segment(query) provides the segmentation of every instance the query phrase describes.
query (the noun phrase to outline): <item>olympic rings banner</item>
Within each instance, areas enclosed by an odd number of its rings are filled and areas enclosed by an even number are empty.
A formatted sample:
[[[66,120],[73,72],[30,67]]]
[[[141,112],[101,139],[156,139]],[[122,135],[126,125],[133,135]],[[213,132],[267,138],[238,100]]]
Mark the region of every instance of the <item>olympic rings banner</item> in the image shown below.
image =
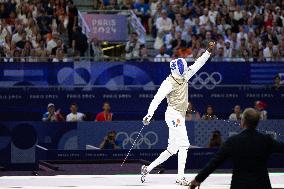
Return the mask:
[[[98,148],[110,131],[114,131],[117,133],[116,138],[117,144],[123,149],[129,149],[133,144],[142,125],[142,121],[122,121],[120,122],[89,122],[67,123],[24,122],[0,122],[0,129],[2,132],[0,136],[0,151],[10,147],[12,143],[21,149],[26,149],[31,148],[38,144],[43,147],[48,149],[69,150],[85,150],[90,146]],[[238,122],[233,122],[218,120],[214,121],[185,122],[186,124],[190,144],[201,147],[207,147],[210,138],[214,130],[220,130],[223,140],[225,140],[232,135],[241,132]],[[136,149],[163,149],[167,147],[168,143],[168,128],[164,121],[153,121],[150,125],[144,128],[134,147]],[[258,127],[260,132],[268,134],[277,140],[284,142],[284,121],[280,120],[270,120],[268,121],[262,121]]]
[[[170,70],[169,63],[147,62],[86,62],[85,61],[73,63],[42,63],[38,62],[32,63],[0,63],[0,86],[5,86],[9,87],[14,86],[67,86],[83,86],[85,90],[94,85],[99,86],[103,86],[111,90],[117,90],[119,87],[127,85],[142,85],[148,89],[161,83],[168,75]],[[208,62],[190,81],[191,86],[197,90],[202,89],[206,89],[210,90],[219,85],[246,84],[272,84],[274,76],[279,73],[284,78],[284,63],[260,63],[256,64],[221,62]]]

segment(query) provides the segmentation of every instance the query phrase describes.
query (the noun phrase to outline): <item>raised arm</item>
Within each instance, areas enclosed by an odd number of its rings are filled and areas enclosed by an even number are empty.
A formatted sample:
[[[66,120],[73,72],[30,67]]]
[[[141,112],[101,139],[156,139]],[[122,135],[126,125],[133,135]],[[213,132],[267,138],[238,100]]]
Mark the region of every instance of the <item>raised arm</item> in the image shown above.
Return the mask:
[[[143,121],[144,125],[148,125],[149,124],[152,117],[155,111],[161,102],[172,90],[172,85],[168,80],[164,80],[157,92],[150,104],[147,115],[143,118]]]
[[[209,46],[207,50],[194,62],[194,64],[188,67],[187,78],[188,80],[203,66],[210,57],[211,54],[215,46],[215,42],[209,42]]]

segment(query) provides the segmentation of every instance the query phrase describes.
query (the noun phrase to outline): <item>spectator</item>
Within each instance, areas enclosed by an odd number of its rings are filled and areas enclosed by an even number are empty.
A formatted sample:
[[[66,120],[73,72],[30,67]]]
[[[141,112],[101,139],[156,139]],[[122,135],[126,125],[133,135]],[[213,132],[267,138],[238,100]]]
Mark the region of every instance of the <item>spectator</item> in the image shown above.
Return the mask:
[[[166,51],[165,46],[162,46],[160,49],[160,53],[157,55],[156,56],[154,60],[154,62],[170,62],[170,57],[167,53],[166,55]]]
[[[276,57],[274,57],[276,49],[276,46],[274,49],[272,41],[269,41],[267,44],[266,48],[264,49],[263,50],[263,55],[266,61],[271,61]]]
[[[172,21],[167,15],[167,11],[166,10],[162,10],[161,15],[161,17],[157,18],[156,22],[157,32],[157,36],[154,45],[155,49],[160,49],[163,44],[163,40],[164,36],[170,32],[173,26]]]
[[[107,136],[104,137],[104,139],[100,145],[100,149],[121,149],[121,144],[120,142],[116,140],[116,132],[114,131],[112,131],[108,133]]]
[[[56,34],[53,35],[49,33],[48,35],[47,33],[47,45],[46,49],[50,54],[52,51],[52,50],[57,48],[57,44],[56,42],[58,35]],[[56,50],[55,51],[56,53]]]
[[[255,109],[260,115],[260,120],[267,120],[268,116],[267,117],[268,112],[264,109],[268,106],[267,105],[265,102],[261,101],[256,101],[255,104],[254,109],[255,107]]]
[[[189,58],[192,53],[191,49],[187,47],[187,45],[185,41],[183,40],[182,40],[180,45],[178,49],[177,48],[177,53],[178,57],[183,58]]]
[[[55,105],[53,103],[49,103],[47,107],[47,112],[43,114],[42,119],[42,121],[47,122],[55,122],[64,121],[64,117],[61,115],[60,110],[60,109],[55,112]]]
[[[145,0],[138,0],[134,5],[134,11],[136,15],[140,18],[143,25],[146,29],[148,32],[149,30],[148,31],[149,24],[148,26],[148,21],[150,17],[150,7],[148,3],[145,3]]]
[[[78,105],[76,103],[72,103],[70,107],[71,114],[70,112],[66,117],[66,121],[68,122],[72,122],[83,121],[86,116],[82,113],[78,112]]]
[[[101,46],[101,42],[96,38],[94,37],[91,41],[91,45],[90,54],[93,58],[94,61],[98,61],[102,59],[104,56],[103,51]]]
[[[68,15],[67,31],[69,43],[68,46],[71,47],[72,47],[72,40],[73,30],[73,26],[77,24],[78,16],[78,12],[77,8],[74,4],[73,0],[68,0],[67,7],[66,6],[67,17]]]
[[[234,108],[234,112],[229,116],[229,120],[232,120],[237,121],[241,120],[242,116],[241,108],[240,105],[236,105]]]
[[[208,147],[211,148],[218,148],[222,145],[222,141],[221,132],[219,130],[215,130],[212,134],[212,135],[210,139]]]
[[[210,105],[208,105],[206,110],[206,114],[203,115],[201,119],[204,120],[214,120],[218,119],[216,115],[214,114],[213,107]]]
[[[203,11],[203,13],[199,18],[199,25],[205,25],[209,24],[209,20],[210,22],[208,14],[208,10],[206,7]]]
[[[78,26],[75,26],[73,29],[74,33],[71,35],[73,36],[72,39],[72,48],[74,52],[76,51],[80,52],[80,56],[84,56],[86,51],[87,51],[88,47],[88,44],[86,35],[82,33],[82,28]]]
[[[113,115],[110,111],[111,108],[109,103],[107,102],[106,101],[103,105],[103,111],[97,114],[95,121],[99,122],[104,121],[112,121],[112,117]]]
[[[198,111],[195,110],[191,102],[189,101],[188,103],[188,107],[186,113],[186,117],[184,118],[188,121],[196,121],[201,119],[201,117]]]
[[[64,55],[64,50],[60,48],[59,47],[56,51],[56,55],[53,59],[52,62],[68,62],[68,60],[65,54]]]
[[[140,49],[140,61],[143,62],[148,62],[149,61],[149,57],[147,49],[143,44]]]
[[[247,49],[243,49],[242,54],[242,59],[241,57],[240,61],[245,62],[253,62],[253,58],[249,56],[249,51]]]
[[[132,0],[123,0],[123,3],[120,9],[123,10],[127,10],[135,8],[133,6]]]
[[[279,75],[276,75],[274,78],[274,82],[273,87],[272,87],[274,91],[280,92],[283,93],[284,92],[284,88],[281,84],[281,79]]]
[[[105,6],[105,9],[108,10],[115,10],[119,9],[119,5],[118,7],[116,0],[109,0],[109,4]]]
[[[139,57],[140,43],[138,40],[138,34],[135,32],[134,31],[131,35],[130,40],[126,43],[126,47],[125,48],[126,54],[125,56],[127,60],[137,60]]]
[[[224,61],[224,49],[221,45],[218,49],[216,56],[214,57],[214,61],[220,61],[220,62]]]
[[[230,61],[230,58],[232,58],[232,51],[231,42],[228,40],[226,40],[225,43],[224,53],[224,57],[225,59],[223,60],[227,61]]]

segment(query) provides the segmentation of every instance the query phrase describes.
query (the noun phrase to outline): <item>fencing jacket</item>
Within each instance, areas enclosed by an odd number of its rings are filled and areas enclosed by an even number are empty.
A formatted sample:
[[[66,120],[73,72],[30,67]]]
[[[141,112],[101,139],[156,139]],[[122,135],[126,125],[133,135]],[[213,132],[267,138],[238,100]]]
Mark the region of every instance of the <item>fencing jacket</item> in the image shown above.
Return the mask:
[[[162,83],[156,94],[149,107],[148,112],[149,115],[153,115],[158,106],[165,97],[167,98],[168,107],[170,107],[179,112],[184,118],[185,116],[188,104],[188,81],[206,62],[209,58],[211,54],[207,51],[203,53],[201,57],[200,57],[195,61],[193,65],[189,66],[186,74],[184,78],[176,78],[174,77],[170,74]]]

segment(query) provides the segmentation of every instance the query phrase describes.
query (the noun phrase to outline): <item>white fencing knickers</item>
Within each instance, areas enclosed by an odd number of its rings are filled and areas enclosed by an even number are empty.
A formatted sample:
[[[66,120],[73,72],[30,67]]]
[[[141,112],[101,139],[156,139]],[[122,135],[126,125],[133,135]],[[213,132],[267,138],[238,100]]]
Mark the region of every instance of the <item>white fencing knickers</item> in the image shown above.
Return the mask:
[[[147,169],[150,172],[152,169],[165,161],[171,156],[177,153],[178,151],[178,175],[180,178],[184,176],[184,172],[187,156],[187,152],[190,144],[188,139],[187,132],[185,124],[185,119],[181,114],[181,113],[177,111],[170,107],[168,107],[166,112],[165,115],[165,120],[169,129],[169,134],[168,145],[167,150],[161,153],[161,154],[155,161],[151,163]]]

